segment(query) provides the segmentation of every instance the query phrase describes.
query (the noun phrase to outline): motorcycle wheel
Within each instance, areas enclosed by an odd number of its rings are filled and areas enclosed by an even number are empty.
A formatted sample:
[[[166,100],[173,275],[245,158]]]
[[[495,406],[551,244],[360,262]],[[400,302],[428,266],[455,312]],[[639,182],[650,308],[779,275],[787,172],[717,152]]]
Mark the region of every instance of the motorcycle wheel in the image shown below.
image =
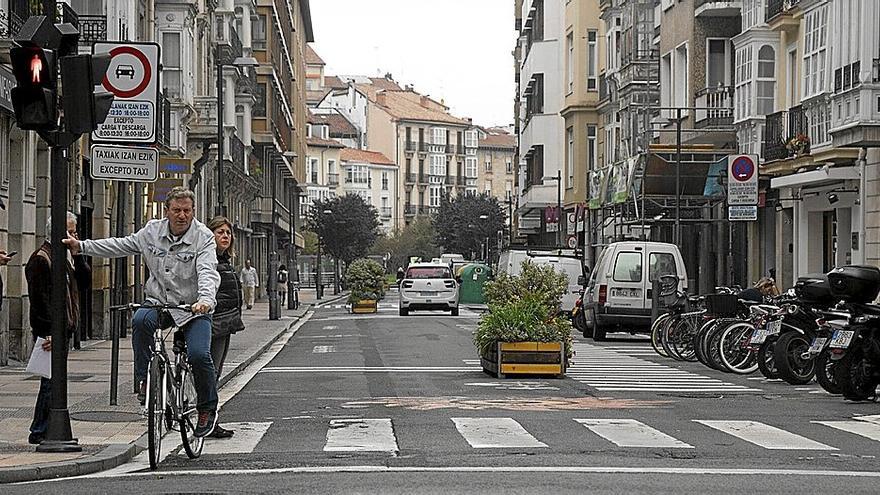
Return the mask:
[[[863,345],[859,342],[854,342],[847,350],[835,368],[835,375],[844,398],[855,401],[863,401],[875,396],[877,383],[874,377],[874,366],[866,355]]]
[[[774,338],[768,338],[759,348],[757,356],[759,370],[766,379],[776,379],[780,376],[774,360],[774,351],[776,339]]]
[[[830,359],[830,352],[826,349],[821,352],[815,359],[815,373],[816,379],[820,386],[827,392],[833,395],[841,395],[841,388],[835,376],[835,372],[838,362]]]
[[[779,373],[779,377],[788,383],[794,385],[801,385],[809,383],[813,379],[815,368],[815,363],[813,359],[805,359],[801,356],[808,350],[811,344],[811,339],[805,335],[794,331],[782,333],[776,343],[774,353],[774,360]]]

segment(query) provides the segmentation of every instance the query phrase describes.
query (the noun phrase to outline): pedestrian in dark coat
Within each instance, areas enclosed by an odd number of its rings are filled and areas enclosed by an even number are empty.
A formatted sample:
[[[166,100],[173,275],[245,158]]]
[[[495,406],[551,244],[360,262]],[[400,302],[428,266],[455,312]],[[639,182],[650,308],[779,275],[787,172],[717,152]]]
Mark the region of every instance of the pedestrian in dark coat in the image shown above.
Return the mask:
[[[30,323],[34,341],[39,337],[44,339],[43,350],[52,351],[51,327],[53,316],[51,305],[52,283],[52,267],[51,244],[47,241],[30,256],[25,269],[25,274],[28,285],[30,305]],[[82,255],[68,257],[67,268],[67,294],[66,314],[68,337],[76,331],[79,320],[79,288],[88,287],[92,271]],[[35,408],[33,421],[30,428],[29,443],[38,445],[44,439],[48,426],[51,388],[49,379],[41,377],[41,383]],[[75,214],[67,212],[67,233],[76,238],[77,218]],[[50,232],[51,218],[47,222],[46,232]]]
[[[216,376],[219,381],[228,350],[230,341],[231,335],[244,329],[242,318],[242,309],[243,299],[240,281],[233,267],[232,257],[234,253],[233,244],[234,240],[232,224],[226,217],[218,216],[210,220],[207,226],[214,234],[217,247],[217,257],[218,261],[217,270],[220,275],[220,283],[216,297],[217,302],[212,321],[212,339],[211,352],[216,371]],[[234,431],[223,428],[218,424],[214,430],[209,436],[215,438],[228,438],[234,435]]]

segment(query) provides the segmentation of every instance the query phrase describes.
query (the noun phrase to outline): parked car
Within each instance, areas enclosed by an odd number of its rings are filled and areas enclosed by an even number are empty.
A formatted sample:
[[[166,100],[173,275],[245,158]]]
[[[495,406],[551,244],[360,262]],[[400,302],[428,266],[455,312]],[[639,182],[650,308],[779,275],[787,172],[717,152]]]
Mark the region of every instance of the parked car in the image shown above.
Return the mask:
[[[404,317],[412,310],[439,310],[450,311],[453,316],[459,316],[459,283],[454,277],[448,264],[442,263],[414,263],[407,268],[404,277],[401,281],[400,290],[399,314]]]
[[[568,288],[562,299],[560,308],[567,316],[571,314],[582,288],[584,280],[584,273],[581,259],[573,254],[564,254],[568,251],[541,251],[511,250],[502,253],[499,258],[498,271],[517,276],[521,271],[522,262],[527,260],[537,265],[550,265],[557,271],[565,274],[568,278]]]
[[[599,340],[604,340],[608,331],[626,331],[632,333],[649,332],[651,322],[652,296],[652,281],[664,275],[675,275],[679,280],[678,291],[687,292],[687,274],[681,254],[677,245],[657,242],[625,241],[610,244],[601,252],[586,284],[583,301],[587,329],[583,335]]]

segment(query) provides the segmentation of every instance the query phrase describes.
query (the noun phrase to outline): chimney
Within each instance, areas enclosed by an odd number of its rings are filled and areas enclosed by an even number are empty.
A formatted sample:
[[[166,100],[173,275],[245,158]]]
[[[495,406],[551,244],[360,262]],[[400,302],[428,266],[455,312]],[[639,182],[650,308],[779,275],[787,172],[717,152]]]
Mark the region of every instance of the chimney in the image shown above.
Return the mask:
[[[423,95],[421,95],[420,98],[420,105],[426,108],[429,108],[429,100],[427,96]]]
[[[381,106],[387,106],[386,101],[386,93],[383,91],[385,90],[381,90],[377,92],[376,97],[376,103]]]

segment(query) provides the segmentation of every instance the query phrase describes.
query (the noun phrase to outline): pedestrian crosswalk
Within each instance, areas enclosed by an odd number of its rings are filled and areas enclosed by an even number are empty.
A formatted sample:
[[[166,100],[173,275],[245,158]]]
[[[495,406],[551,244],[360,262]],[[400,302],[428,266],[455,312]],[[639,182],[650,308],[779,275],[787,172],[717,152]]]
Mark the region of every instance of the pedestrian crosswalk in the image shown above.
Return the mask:
[[[732,383],[647,360],[634,356],[639,355],[648,356],[636,347],[611,348],[579,342],[573,344],[574,358],[565,375],[571,378],[603,392],[661,392],[716,393],[720,392],[733,393],[760,393],[760,389]]]
[[[438,439],[435,435],[455,436],[459,439],[448,444],[462,444],[473,450],[496,449],[550,449],[566,447],[562,443],[574,441],[579,448],[608,449],[686,449],[695,450],[716,448],[720,445],[762,449],[769,451],[836,451],[854,448],[854,441],[860,438],[869,442],[862,448],[877,449],[873,442],[880,442],[880,423],[870,416],[856,417],[850,420],[822,420],[774,425],[753,420],[729,419],[696,419],[662,423],[665,432],[649,421],[632,418],[581,418],[561,419],[552,426],[554,431],[565,430],[563,435],[549,435],[546,428],[539,429],[541,433],[530,432],[525,425],[535,423],[508,417],[463,417],[455,416],[431,426],[431,435],[426,437],[423,425],[390,418],[362,418],[332,419],[322,423],[326,431],[322,445],[298,445],[295,439],[290,447],[295,450],[320,450],[333,453],[366,452],[396,454],[400,451],[399,439],[403,437],[410,450],[424,438]],[[204,455],[243,454],[259,451],[258,445],[274,425],[271,421],[254,423],[223,423],[226,427],[237,431],[232,439],[206,442]],[[304,416],[287,421],[311,421],[315,418]],[[810,438],[810,434],[825,439],[821,442]],[[305,428],[304,424],[294,424],[298,430]]]
[[[378,313],[398,313],[399,307],[397,303],[391,302],[380,302],[376,304]],[[463,306],[459,306],[460,313],[459,317],[468,317],[473,318],[478,317],[481,313],[474,311]],[[432,310],[430,311],[415,311],[411,314],[418,315],[444,315],[448,317],[450,316],[449,311]],[[336,304],[329,304],[321,307],[327,309],[346,310],[346,311],[350,310],[350,305],[338,303]]]

